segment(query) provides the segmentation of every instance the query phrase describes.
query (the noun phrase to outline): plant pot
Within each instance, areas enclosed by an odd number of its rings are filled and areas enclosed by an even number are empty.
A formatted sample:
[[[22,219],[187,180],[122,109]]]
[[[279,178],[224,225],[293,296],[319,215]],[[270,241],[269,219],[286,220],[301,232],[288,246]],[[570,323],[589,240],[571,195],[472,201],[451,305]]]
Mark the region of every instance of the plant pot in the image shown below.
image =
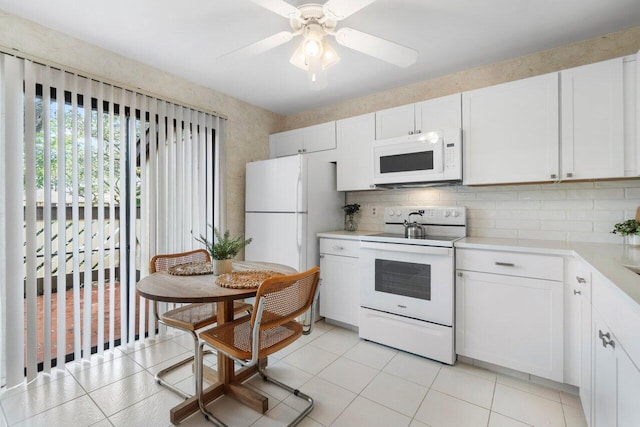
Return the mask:
[[[345,217],[345,230],[348,231],[352,232],[357,231],[358,225],[355,219],[353,214],[347,214]]]
[[[633,246],[640,246],[640,235],[634,234],[632,235],[626,235],[625,237],[625,241],[628,245]]]
[[[213,259],[215,260],[212,260],[213,270],[213,274],[215,275],[219,275],[232,272],[232,260],[230,259],[218,260]]]

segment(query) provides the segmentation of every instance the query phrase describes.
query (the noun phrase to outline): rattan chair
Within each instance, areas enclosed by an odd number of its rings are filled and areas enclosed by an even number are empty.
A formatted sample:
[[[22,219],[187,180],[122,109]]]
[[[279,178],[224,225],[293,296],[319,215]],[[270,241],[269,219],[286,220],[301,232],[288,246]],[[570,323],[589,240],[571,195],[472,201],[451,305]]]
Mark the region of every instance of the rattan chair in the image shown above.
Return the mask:
[[[265,280],[258,288],[252,314],[201,332],[198,359],[196,366],[196,392],[198,396],[199,406],[206,419],[221,427],[226,425],[206,409],[203,399],[203,362],[204,346],[208,345],[225,354],[244,366],[257,366],[258,371],[263,379],[280,387],[308,402],[307,407],[288,425],[295,426],[313,409],[313,398],[268,376],[258,361],[280,350],[298,339],[304,333],[302,324],[295,319],[305,313],[311,308],[316,295],[320,269],[316,267],[302,273],[284,276],[278,276]]]
[[[198,350],[198,337],[196,331],[217,323],[217,308],[216,303],[201,303],[187,304],[160,314],[157,300],[155,306],[155,315],[158,322],[190,333],[194,341],[194,356],[187,358],[159,371],[155,376],[155,380],[158,384],[168,388],[185,399],[193,397],[162,379],[168,373],[188,363],[193,362]],[[176,265],[194,262],[211,262],[210,254],[204,248],[188,252],[153,256],[150,262],[150,272],[153,273],[166,270]],[[234,302],[234,313],[245,312],[249,313],[253,306],[242,302]]]

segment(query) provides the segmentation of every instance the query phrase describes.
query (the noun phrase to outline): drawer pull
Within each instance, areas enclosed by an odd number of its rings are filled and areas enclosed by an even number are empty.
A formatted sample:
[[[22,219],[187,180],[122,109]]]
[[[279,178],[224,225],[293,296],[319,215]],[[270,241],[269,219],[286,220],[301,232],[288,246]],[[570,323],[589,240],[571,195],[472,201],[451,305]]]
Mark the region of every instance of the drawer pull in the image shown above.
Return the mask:
[[[573,293],[575,295],[581,295],[581,291],[579,290],[575,290],[574,288]]]
[[[495,262],[495,265],[498,266],[511,267],[515,267],[515,264],[511,263],[501,262]]]
[[[331,247],[333,248],[331,249],[338,250],[344,250],[344,247],[342,246],[335,245]]]
[[[578,283],[582,284],[586,283],[586,279],[579,276],[576,276],[576,279]]]
[[[609,332],[605,333],[603,333],[600,329],[599,332],[599,337],[602,341],[602,344],[606,349],[607,345],[611,345],[611,347],[615,349],[615,344],[614,340],[612,340]]]

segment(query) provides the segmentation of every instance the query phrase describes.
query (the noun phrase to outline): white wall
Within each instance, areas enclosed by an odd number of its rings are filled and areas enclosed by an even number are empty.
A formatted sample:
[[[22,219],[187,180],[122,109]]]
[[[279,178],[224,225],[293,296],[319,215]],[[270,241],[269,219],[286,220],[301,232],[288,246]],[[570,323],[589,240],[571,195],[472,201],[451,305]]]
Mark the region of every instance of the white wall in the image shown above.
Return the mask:
[[[480,187],[452,186],[421,189],[389,190],[347,193],[347,203],[361,203],[361,212],[359,220],[359,229],[381,231],[383,226],[383,208],[391,206],[453,205],[467,207],[468,223],[468,235],[472,236],[602,242],[611,243],[623,243],[622,237],[609,233],[616,222],[635,217],[636,208],[640,205],[640,180],[625,180],[579,183],[541,184]],[[377,215],[372,215],[372,209],[376,208]]]

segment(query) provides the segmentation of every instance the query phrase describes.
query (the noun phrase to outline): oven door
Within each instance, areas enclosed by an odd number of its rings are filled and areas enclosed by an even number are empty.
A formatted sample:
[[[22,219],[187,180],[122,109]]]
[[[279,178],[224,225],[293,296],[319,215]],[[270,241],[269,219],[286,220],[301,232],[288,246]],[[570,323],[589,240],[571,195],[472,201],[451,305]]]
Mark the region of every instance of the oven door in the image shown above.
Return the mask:
[[[443,154],[443,140],[441,132],[431,132],[424,134],[412,135],[386,140],[376,141],[373,146],[374,164],[374,184],[385,184],[414,182],[437,181],[444,179]]]
[[[448,248],[389,243],[369,242],[363,241],[361,245],[361,306],[372,309],[449,326],[453,326],[454,288],[454,248]]]

